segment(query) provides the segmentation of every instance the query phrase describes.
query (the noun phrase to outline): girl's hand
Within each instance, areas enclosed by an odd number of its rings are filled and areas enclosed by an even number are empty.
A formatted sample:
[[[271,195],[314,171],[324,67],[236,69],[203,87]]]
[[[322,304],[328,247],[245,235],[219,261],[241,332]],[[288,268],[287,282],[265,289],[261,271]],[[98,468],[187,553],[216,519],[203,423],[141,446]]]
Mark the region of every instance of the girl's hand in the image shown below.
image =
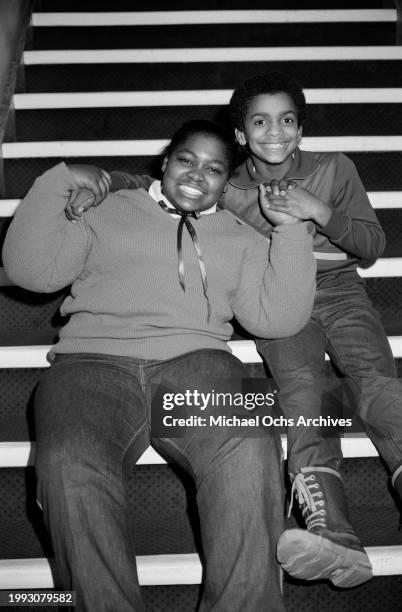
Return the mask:
[[[285,224],[292,224],[300,222],[300,220],[289,214],[285,212],[277,211],[271,209],[270,200],[270,196],[271,192],[267,190],[267,186],[260,183],[259,188],[259,202],[261,211],[264,217],[274,226]],[[282,196],[278,196],[279,199]]]

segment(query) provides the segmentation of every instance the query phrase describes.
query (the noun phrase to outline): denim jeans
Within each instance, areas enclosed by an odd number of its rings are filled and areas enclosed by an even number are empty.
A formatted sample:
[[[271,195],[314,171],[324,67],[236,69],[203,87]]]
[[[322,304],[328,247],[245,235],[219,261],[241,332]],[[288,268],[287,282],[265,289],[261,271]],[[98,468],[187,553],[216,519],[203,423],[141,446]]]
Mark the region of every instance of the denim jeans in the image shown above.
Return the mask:
[[[272,430],[263,437],[233,437],[228,427],[215,437],[186,436],[182,438],[150,439],[150,408],[157,381],[180,378],[183,391],[207,377],[238,379],[248,376],[243,364],[228,352],[217,350],[199,350],[165,361],[154,362],[97,354],[60,355],[42,378],[35,395],[35,411],[37,442],[36,461],[38,497],[53,544],[58,575],[58,586],[77,593],[77,612],[141,612],[145,609],[138,583],[135,559],[135,543],[130,538],[125,516],[125,484],[136,461],[150,443],[167,459],[177,461],[194,479],[199,513],[204,564],[203,590],[199,611],[208,612],[284,612],[280,570],[275,558],[276,542],[283,529],[283,493],[280,443]]]
[[[359,284],[345,284],[342,288],[318,289],[311,319],[302,331],[292,337],[276,340],[257,340],[257,347],[267,364],[279,387],[279,402],[285,417],[297,420],[300,416],[315,418],[322,414],[322,399],[325,389],[324,359],[327,352],[340,372],[346,379],[355,401],[356,409],[365,430],[392,473],[402,464],[402,387],[397,375],[391,349],[378,314],[372,305],[363,286]],[[337,436],[323,437],[321,427],[294,427],[288,427],[288,444],[289,472],[293,474],[308,466],[327,466],[339,470],[341,459],[340,441]]]

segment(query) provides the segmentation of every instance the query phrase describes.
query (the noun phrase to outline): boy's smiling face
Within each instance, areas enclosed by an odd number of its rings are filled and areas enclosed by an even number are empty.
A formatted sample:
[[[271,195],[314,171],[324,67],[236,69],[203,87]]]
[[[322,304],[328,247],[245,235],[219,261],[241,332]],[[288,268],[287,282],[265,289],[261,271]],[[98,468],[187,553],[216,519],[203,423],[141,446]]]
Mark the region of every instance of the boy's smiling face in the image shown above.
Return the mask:
[[[302,128],[298,126],[298,122],[296,106],[288,94],[281,92],[271,94],[260,94],[251,101],[244,119],[244,131],[235,130],[237,141],[243,146],[247,146],[249,150],[257,171],[262,175],[271,173],[276,176],[282,176],[289,170],[292,160],[292,154],[295,150],[301,138]]]

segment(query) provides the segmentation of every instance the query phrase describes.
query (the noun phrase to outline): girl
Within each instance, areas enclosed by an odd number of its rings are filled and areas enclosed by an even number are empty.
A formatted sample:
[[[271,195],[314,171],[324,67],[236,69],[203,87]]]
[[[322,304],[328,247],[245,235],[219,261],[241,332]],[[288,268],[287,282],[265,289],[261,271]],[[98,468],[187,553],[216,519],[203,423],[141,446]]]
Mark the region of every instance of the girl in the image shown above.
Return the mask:
[[[282,491],[278,445],[270,430],[258,438],[234,437],[229,427],[220,428],[219,435],[201,436],[189,429],[183,437],[153,437],[150,416],[163,389],[184,395],[188,390],[211,392],[211,379],[229,384],[232,391],[241,392],[241,380],[248,377],[244,366],[231,354],[226,343],[232,332],[230,321],[235,315],[247,330],[262,337],[282,337],[299,331],[309,318],[314,294],[315,267],[312,256],[312,238],[307,224],[293,219],[275,228],[270,241],[241,224],[230,213],[216,208],[230,174],[233,154],[231,140],[220,126],[206,121],[186,123],[174,136],[164,158],[162,181],[153,180],[148,189],[119,190],[72,225],[63,213],[72,191],[93,184],[93,168],[60,164],[39,177],[18,209],[6,238],[3,257],[7,273],[14,282],[34,291],[53,291],[71,284],[70,293],[62,305],[62,313],[70,317],[52,351],[53,363],[41,380],[35,396],[38,493],[54,548],[61,588],[77,591],[77,611],[144,611],[135,565],[135,544],[130,539],[124,513],[124,482],[136,461],[150,443],[169,460],[177,461],[195,480],[205,566],[201,611],[284,612],[279,573],[275,558],[276,541],[282,530]],[[100,173],[103,193],[108,189],[108,174]],[[226,415],[234,414],[234,407],[226,407]]]

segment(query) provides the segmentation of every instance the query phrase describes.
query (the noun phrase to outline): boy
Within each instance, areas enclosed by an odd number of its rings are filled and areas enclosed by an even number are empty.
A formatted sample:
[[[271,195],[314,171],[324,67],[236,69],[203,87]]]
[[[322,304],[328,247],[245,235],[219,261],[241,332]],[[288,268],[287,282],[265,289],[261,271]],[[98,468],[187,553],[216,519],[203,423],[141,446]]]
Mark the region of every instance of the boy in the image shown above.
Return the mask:
[[[354,165],[345,155],[338,153],[315,153],[299,150],[306,107],[303,91],[295,80],[282,73],[270,73],[251,77],[233,93],[230,103],[230,113],[237,140],[246,154],[246,160],[232,175],[221,205],[258,231],[268,234],[289,215],[302,220],[311,220],[315,226],[314,250],[318,268],[316,297],[312,317],[304,329],[293,337],[275,340],[256,339],[256,344],[278,385],[281,408],[286,418],[297,424],[299,417],[316,419],[321,416],[325,355],[327,351],[340,371],[348,380],[354,393],[358,413],[365,429],[392,473],[392,484],[402,500],[402,396],[391,349],[378,315],[370,302],[355,267],[370,267],[382,253],[385,243],[384,235]],[[294,492],[301,508],[307,530],[292,529],[284,532],[278,544],[278,557],[284,569],[294,576],[304,579],[328,579],[338,587],[352,587],[372,577],[371,564],[350,523],[340,470],[342,456],[338,437],[322,437],[320,426],[288,426],[288,466]],[[130,186],[130,175],[113,173],[117,188]],[[266,205],[263,215],[258,202],[258,192],[265,189]]]
[[[257,185],[266,184],[266,215],[273,226],[287,215],[315,222],[314,250],[317,263],[317,292],[312,316],[306,327],[294,337],[270,341],[256,340],[257,346],[279,387],[282,412],[296,423],[299,417],[316,418],[320,416],[326,350],[341,373],[351,382],[359,415],[367,432],[392,472],[392,484],[402,498],[402,398],[392,353],[378,315],[369,300],[355,267],[369,267],[382,253],[385,243],[384,236],[353,163],[340,153],[314,153],[299,150],[306,104],[302,90],[292,78],[279,72],[250,78],[234,92],[230,104],[230,111],[237,141],[247,151],[247,159],[231,177],[232,188],[224,200],[230,207],[260,230],[269,232],[270,228],[258,205]],[[322,438],[319,427],[288,427],[288,467],[293,485],[308,531],[294,529],[283,532],[278,545],[278,557],[284,569],[294,576],[305,579],[327,578],[339,587],[351,587],[372,577],[370,563],[348,519],[345,495],[339,471],[341,456],[338,438]]]

